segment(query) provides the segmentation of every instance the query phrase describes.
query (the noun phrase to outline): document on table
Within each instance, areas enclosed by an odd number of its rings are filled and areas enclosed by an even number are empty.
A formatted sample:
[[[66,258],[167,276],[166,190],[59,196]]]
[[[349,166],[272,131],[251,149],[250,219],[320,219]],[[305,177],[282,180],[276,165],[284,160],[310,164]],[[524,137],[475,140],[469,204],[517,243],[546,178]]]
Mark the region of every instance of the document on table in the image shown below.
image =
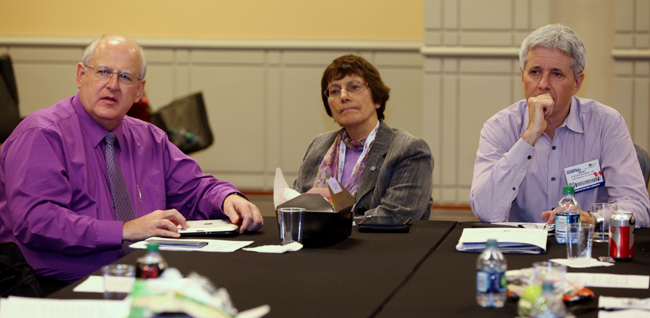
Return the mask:
[[[456,247],[457,251],[472,252],[482,252],[485,248],[485,244],[488,239],[496,239],[499,245],[499,249],[504,253],[514,253],[537,254],[546,252],[547,238],[547,231],[540,229],[508,228],[465,228]]]
[[[619,297],[614,297],[600,296],[598,300],[598,307],[608,309],[633,309],[650,310],[650,299],[625,298]],[[650,314],[648,311],[647,314]]]
[[[542,229],[547,231],[551,231],[554,230],[554,224],[542,223],[538,223],[506,222],[499,222],[495,223],[490,223],[494,225],[499,225],[515,227],[530,229]]]
[[[628,275],[614,274],[592,273],[566,273],[566,279],[573,282],[586,286],[591,287],[616,288],[644,289],[648,289],[650,284],[650,276],[644,275]]]
[[[606,311],[600,310],[598,314],[598,318],[646,318],[650,317],[650,312],[642,310],[628,310],[610,311]]]
[[[103,276],[90,276],[80,284],[76,286],[73,290],[75,292],[89,292],[104,293],[104,287]],[[121,284],[113,287],[116,289],[109,291],[111,292],[130,293],[132,289],[135,279],[134,277],[115,277],[112,279],[118,278],[122,280]]]
[[[110,300],[69,300],[16,297],[11,296],[7,298],[0,299],[0,317],[5,318],[22,317],[39,317],[92,318],[104,318],[127,317],[130,310],[130,302],[126,301]]]
[[[198,241],[207,242],[207,245],[200,247],[173,246],[162,244],[159,247],[160,250],[175,251],[190,251],[213,252],[233,252],[239,249],[247,246],[253,243],[253,241],[238,241],[224,240],[197,238],[190,241]],[[146,245],[148,240],[166,241],[175,242],[175,241],[182,242],[182,239],[174,239],[157,237],[153,237],[143,241],[137,242],[130,245],[129,247],[136,249],[146,249]]]

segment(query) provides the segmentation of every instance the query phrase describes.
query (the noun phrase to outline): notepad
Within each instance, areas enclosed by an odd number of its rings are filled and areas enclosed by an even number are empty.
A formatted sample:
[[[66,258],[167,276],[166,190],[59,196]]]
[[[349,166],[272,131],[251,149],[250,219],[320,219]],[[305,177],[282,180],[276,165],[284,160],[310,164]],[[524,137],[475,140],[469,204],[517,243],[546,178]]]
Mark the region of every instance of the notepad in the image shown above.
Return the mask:
[[[546,252],[547,238],[547,231],[540,229],[502,228],[465,228],[456,247],[457,251],[470,252],[482,252],[485,248],[485,244],[489,238],[498,240],[499,248],[502,253],[513,253],[538,254]]]

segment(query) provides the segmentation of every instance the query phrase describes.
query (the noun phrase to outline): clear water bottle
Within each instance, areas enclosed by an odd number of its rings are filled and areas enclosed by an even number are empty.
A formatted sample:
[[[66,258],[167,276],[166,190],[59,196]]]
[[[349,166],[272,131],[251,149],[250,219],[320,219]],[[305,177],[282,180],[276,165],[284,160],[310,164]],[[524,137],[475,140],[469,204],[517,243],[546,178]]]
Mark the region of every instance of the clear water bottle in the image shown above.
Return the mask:
[[[145,279],[154,278],[158,278],[167,267],[167,264],[159,252],[159,243],[151,242],[147,243],[146,254],[143,256],[137,259],[136,278]]]
[[[180,149],[183,151],[188,149],[192,147],[201,141],[201,137],[191,131],[184,129],[177,129],[172,127],[169,130],[170,141]]]
[[[558,205],[555,210],[556,211],[555,230],[555,235],[557,243],[566,244],[566,229],[568,224],[576,223],[580,223],[580,207],[574,195],[575,191],[573,186],[563,186],[563,193],[564,195],[558,203]]]
[[[553,318],[566,317],[567,313],[566,308],[562,300],[557,297],[553,292],[553,282],[549,281],[545,281],[542,286],[543,293],[536,299],[530,312],[530,318]]]
[[[476,295],[477,303],[483,307],[503,307],[507,298],[506,293],[506,279],[505,274],[507,267],[507,263],[505,258],[498,248],[498,242],[494,239],[489,239],[486,244],[486,248],[479,256],[477,260],[477,291]]]

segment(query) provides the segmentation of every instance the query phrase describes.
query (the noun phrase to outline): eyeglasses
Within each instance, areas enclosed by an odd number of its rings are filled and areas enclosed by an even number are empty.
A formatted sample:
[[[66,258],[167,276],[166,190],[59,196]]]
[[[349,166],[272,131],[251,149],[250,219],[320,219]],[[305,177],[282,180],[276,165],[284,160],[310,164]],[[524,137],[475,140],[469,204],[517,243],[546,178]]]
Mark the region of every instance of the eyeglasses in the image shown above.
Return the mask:
[[[370,86],[366,83],[364,83],[357,81],[351,81],[345,84],[345,90],[350,94],[355,94],[363,90],[366,86]],[[326,89],[323,93],[326,97],[330,97],[335,98],[340,96],[342,92],[342,88],[338,85],[332,85]]]
[[[85,65],[88,68],[92,69],[94,71],[90,72],[96,78],[108,82],[112,78],[113,74],[118,74],[118,82],[123,85],[128,86],[132,86],[142,79],[139,79],[135,74],[128,72],[120,72],[114,71],[110,68],[102,65],[99,65],[95,67],[92,67]]]

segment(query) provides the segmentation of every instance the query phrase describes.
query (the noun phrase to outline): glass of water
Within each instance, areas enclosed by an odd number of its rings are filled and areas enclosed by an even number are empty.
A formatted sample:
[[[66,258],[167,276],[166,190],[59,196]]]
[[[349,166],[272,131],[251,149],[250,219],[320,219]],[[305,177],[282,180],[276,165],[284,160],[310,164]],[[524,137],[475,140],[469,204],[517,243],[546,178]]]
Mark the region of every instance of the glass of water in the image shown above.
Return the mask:
[[[595,226],[593,234],[593,242],[608,242],[608,223],[604,221],[607,217],[611,216],[612,212],[618,210],[617,204],[613,203],[591,203],[591,215],[595,222]]]

